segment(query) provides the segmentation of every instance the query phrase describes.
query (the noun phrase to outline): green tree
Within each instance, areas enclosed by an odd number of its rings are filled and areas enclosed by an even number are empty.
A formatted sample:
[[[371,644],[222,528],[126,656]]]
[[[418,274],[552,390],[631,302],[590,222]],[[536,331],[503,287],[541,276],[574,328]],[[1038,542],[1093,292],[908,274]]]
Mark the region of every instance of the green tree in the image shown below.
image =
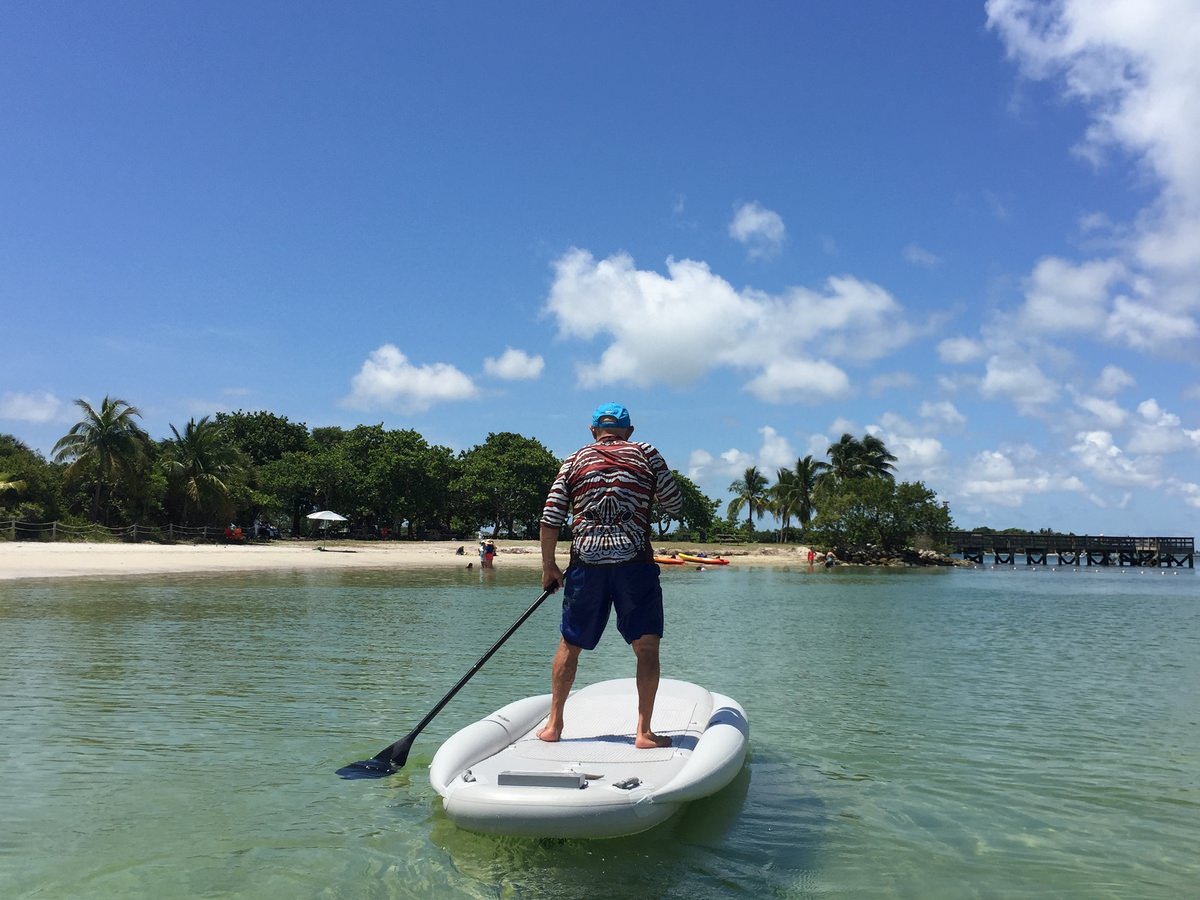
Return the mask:
[[[461,459],[449,448],[441,445],[426,445],[420,457],[422,466],[418,485],[419,489],[412,497],[413,506],[407,517],[411,526],[414,521],[425,528],[453,531],[454,509],[452,486],[462,473]]]
[[[853,547],[874,547],[891,552],[910,546],[917,535],[932,535],[953,528],[949,509],[937,501],[935,493],[920,482],[903,482],[898,484],[885,476],[847,478],[837,482],[823,482],[818,489],[818,513],[813,522],[812,535],[817,542],[843,551]]]
[[[813,459],[811,454],[798,459],[794,469],[782,468],[778,470],[776,483],[770,490],[774,510],[781,520],[780,540],[783,540],[793,514],[798,518],[803,529],[807,529],[815,510],[815,488],[822,474],[830,468],[828,464]]]
[[[386,430],[380,425],[358,427],[344,433],[324,451],[340,457],[343,476],[343,492],[341,500],[349,514],[364,524],[389,527],[407,525],[410,538],[420,530],[439,529],[449,521],[448,497],[450,483],[455,474],[454,453],[447,448],[432,448],[418,432],[411,430]]]
[[[746,469],[742,478],[731,483],[728,490],[734,495],[728,506],[728,514],[731,520],[736,518],[744,508],[747,512],[747,531],[753,533],[753,520],[756,516],[760,519],[770,506],[769,484],[767,479],[755,466]]]
[[[269,522],[277,523],[283,518],[291,518],[293,511],[290,502],[265,489],[259,472],[263,466],[280,460],[285,452],[308,452],[314,446],[307,427],[304,423],[293,423],[286,418],[267,411],[246,412],[240,410],[232,413],[217,412],[214,420],[221,428],[228,442],[244,456],[246,463],[244,479],[231,486],[230,497],[235,509],[233,519],[240,522],[249,522],[261,517]]]
[[[249,413],[240,410],[234,413],[218,412],[215,419],[229,443],[246,455],[253,465],[257,466],[280,459],[287,452],[302,452],[310,449],[311,439],[307,426],[303,423],[292,423],[285,417],[265,411]]]
[[[291,531],[293,535],[300,535],[303,523],[303,516],[312,510],[317,498],[317,462],[314,453],[295,451],[285,451],[281,458],[262,465],[257,474],[260,489],[269,500],[270,505],[282,510],[292,521]]]
[[[27,483],[23,480],[15,478],[11,473],[0,471],[0,496],[9,492],[18,493],[26,489]]]
[[[677,518],[681,526],[689,531],[702,532],[712,531],[720,501],[709,499],[694,482],[676,470],[672,470],[672,474],[678,486],[682,499],[682,508]],[[670,529],[671,523],[677,519],[661,507],[656,499],[652,506],[652,519],[656,522],[659,536],[664,536]]]
[[[69,463],[64,473],[66,480],[90,478],[94,484],[90,515],[93,521],[99,521],[102,507],[107,523],[109,510],[106,499],[111,497],[114,487],[137,479],[146,459],[149,438],[133,419],[141,418],[141,412],[124,400],[105,396],[98,410],[81,398],[74,401],[84,412],[84,418],[73,426],[69,432],[57,442],[53,450],[56,461]]]
[[[538,441],[511,432],[490,433],[483,444],[475,446],[461,455],[461,473],[454,483],[454,490],[463,505],[462,511],[473,516],[478,523],[492,523],[497,533],[502,527],[510,538],[514,535],[518,524],[528,534],[535,534],[547,492],[560,466],[560,460]]]
[[[873,435],[867,435],[861,440],[848,433],[844,433],[838,441],[829,447],[827,453],[830,458],[830,464],[826,472],[840,480],[858,478],[881,477],[894,479],[894,464],[897,458],[887,450],[883,440]]]
[[[0,493],[11,490],[16,491],[22,490],[26,486],[24,481],[14,479],[10,473],[5,472],[0,474]]]
[[[769,490],[769,501],[771,510],[780,520],[779,539],[782,543],[790,526],[791,517],[794,513],[797,500],[796,493],[796,475],[790,468],[783,467],[777,470],[777,481]]]
[[[7,435],[0,435],[0,510],[8,511],[7,503],[17,504],[18,500],[30,487],[30,479],[27,474],[30,469],[36,468],[39,461],[44,468],[45,463],[32,451],[14,437]]]
[[[823,474],[830,467],[827,463],[814,459],[810,454],[798,459],[794,471],[796,479],[796,501],[794,509],[803,529],[807,529],[816,510],[815,503],[816,488]]]
[[[182,433],[173,425],[169,426],[174,437],[166,442],[163,465],[173,497],[179,500],[180,521],[188,525],[194,516],[205,524],[226,518],[232,506],[232,493],[236,483],[245,476],[244,456],[230,443],[222,425],[206,416],[199,420],[189,419]]]

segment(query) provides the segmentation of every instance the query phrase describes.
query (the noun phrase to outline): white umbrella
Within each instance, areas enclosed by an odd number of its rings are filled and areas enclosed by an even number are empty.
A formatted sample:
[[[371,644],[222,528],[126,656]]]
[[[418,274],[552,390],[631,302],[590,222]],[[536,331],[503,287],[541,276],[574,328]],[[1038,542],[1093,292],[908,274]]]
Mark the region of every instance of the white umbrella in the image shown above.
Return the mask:
[[[328,523],[336,521],[347,521],[347,518],[335,512],[326,510],[310,513],[305,517],[311,520],[323,522],[322,528],[323,532],[327,533]]]

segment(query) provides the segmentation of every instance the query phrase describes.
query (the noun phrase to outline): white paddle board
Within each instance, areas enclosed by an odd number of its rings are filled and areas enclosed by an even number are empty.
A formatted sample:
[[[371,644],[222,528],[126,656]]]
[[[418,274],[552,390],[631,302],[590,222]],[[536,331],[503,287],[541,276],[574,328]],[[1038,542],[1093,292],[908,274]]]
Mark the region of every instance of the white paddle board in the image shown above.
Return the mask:
[[[458,732],[439,748],[430,766],[431,784],[443,798],[444,811],[458,826],[476,832],[538,837],[610,837],[641,832],[666,820],[686,802],[715,793],[733,780],[743,766],[748,746],[749,729],[744,709],[733,699],[682,680],[661,679],[651,725],[655,733],[672,737],[671,747],[638,750],[634,745],[637,711],[637,687],[633,678],[599,682],[572,693],[566,704],[562,740],[550,744],[536,737],[545,724],[550,704],[550,694],[517,700]]]

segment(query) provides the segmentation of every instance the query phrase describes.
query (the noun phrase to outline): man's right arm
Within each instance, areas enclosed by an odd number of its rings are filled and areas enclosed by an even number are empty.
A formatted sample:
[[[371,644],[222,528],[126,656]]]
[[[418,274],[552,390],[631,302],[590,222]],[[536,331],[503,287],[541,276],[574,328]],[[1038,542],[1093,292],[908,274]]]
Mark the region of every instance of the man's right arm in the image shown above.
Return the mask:
[[[540,524],[539,538],[541,551],[543,576],[543,588],[552,592],[563,584],[563,574],[557,563],[555,555],[560,530],[566,521],[570,503],[567,482],[574,453],[561,466],[547,496],[544,506]]]
[[[553,592],[563,584],[563,574],[556,561],[556,549],[559,536],[559,528],[542,523],[540,527],[540,541],[542,565],[542,584],[544,589]]]

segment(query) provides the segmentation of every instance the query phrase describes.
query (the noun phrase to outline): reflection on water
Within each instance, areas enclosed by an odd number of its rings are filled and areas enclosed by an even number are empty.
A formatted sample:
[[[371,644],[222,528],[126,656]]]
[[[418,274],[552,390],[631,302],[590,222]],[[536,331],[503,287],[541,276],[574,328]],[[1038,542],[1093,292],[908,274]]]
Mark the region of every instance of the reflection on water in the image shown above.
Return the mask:
[[[459,728],[518,697],[546,692],[558,607],[547,601],[419,737],[403,772],[382,781],[342,781],[333,770],[375,753],[409,731],[537,596],[527,572],[368,571],[0,583],[0,759],[6,778],[0,813],[0,897],[493,897],[564,898],[886,896],[1182,896],[1200,876],[1193,843],[1200,812],[1200,625],[1194,572],[993,569],[972,571],[744,570],[664,571],[667,617],[663,672],[731,695],[746,707],[751,727],[750,762],[732,786],[643,835],[608,841],[534,841],[475,836],[453,827],[428,783],[427,766],[439,743]],[[632,655],[614,631],[580,663],[580,684],[632,674]]]

